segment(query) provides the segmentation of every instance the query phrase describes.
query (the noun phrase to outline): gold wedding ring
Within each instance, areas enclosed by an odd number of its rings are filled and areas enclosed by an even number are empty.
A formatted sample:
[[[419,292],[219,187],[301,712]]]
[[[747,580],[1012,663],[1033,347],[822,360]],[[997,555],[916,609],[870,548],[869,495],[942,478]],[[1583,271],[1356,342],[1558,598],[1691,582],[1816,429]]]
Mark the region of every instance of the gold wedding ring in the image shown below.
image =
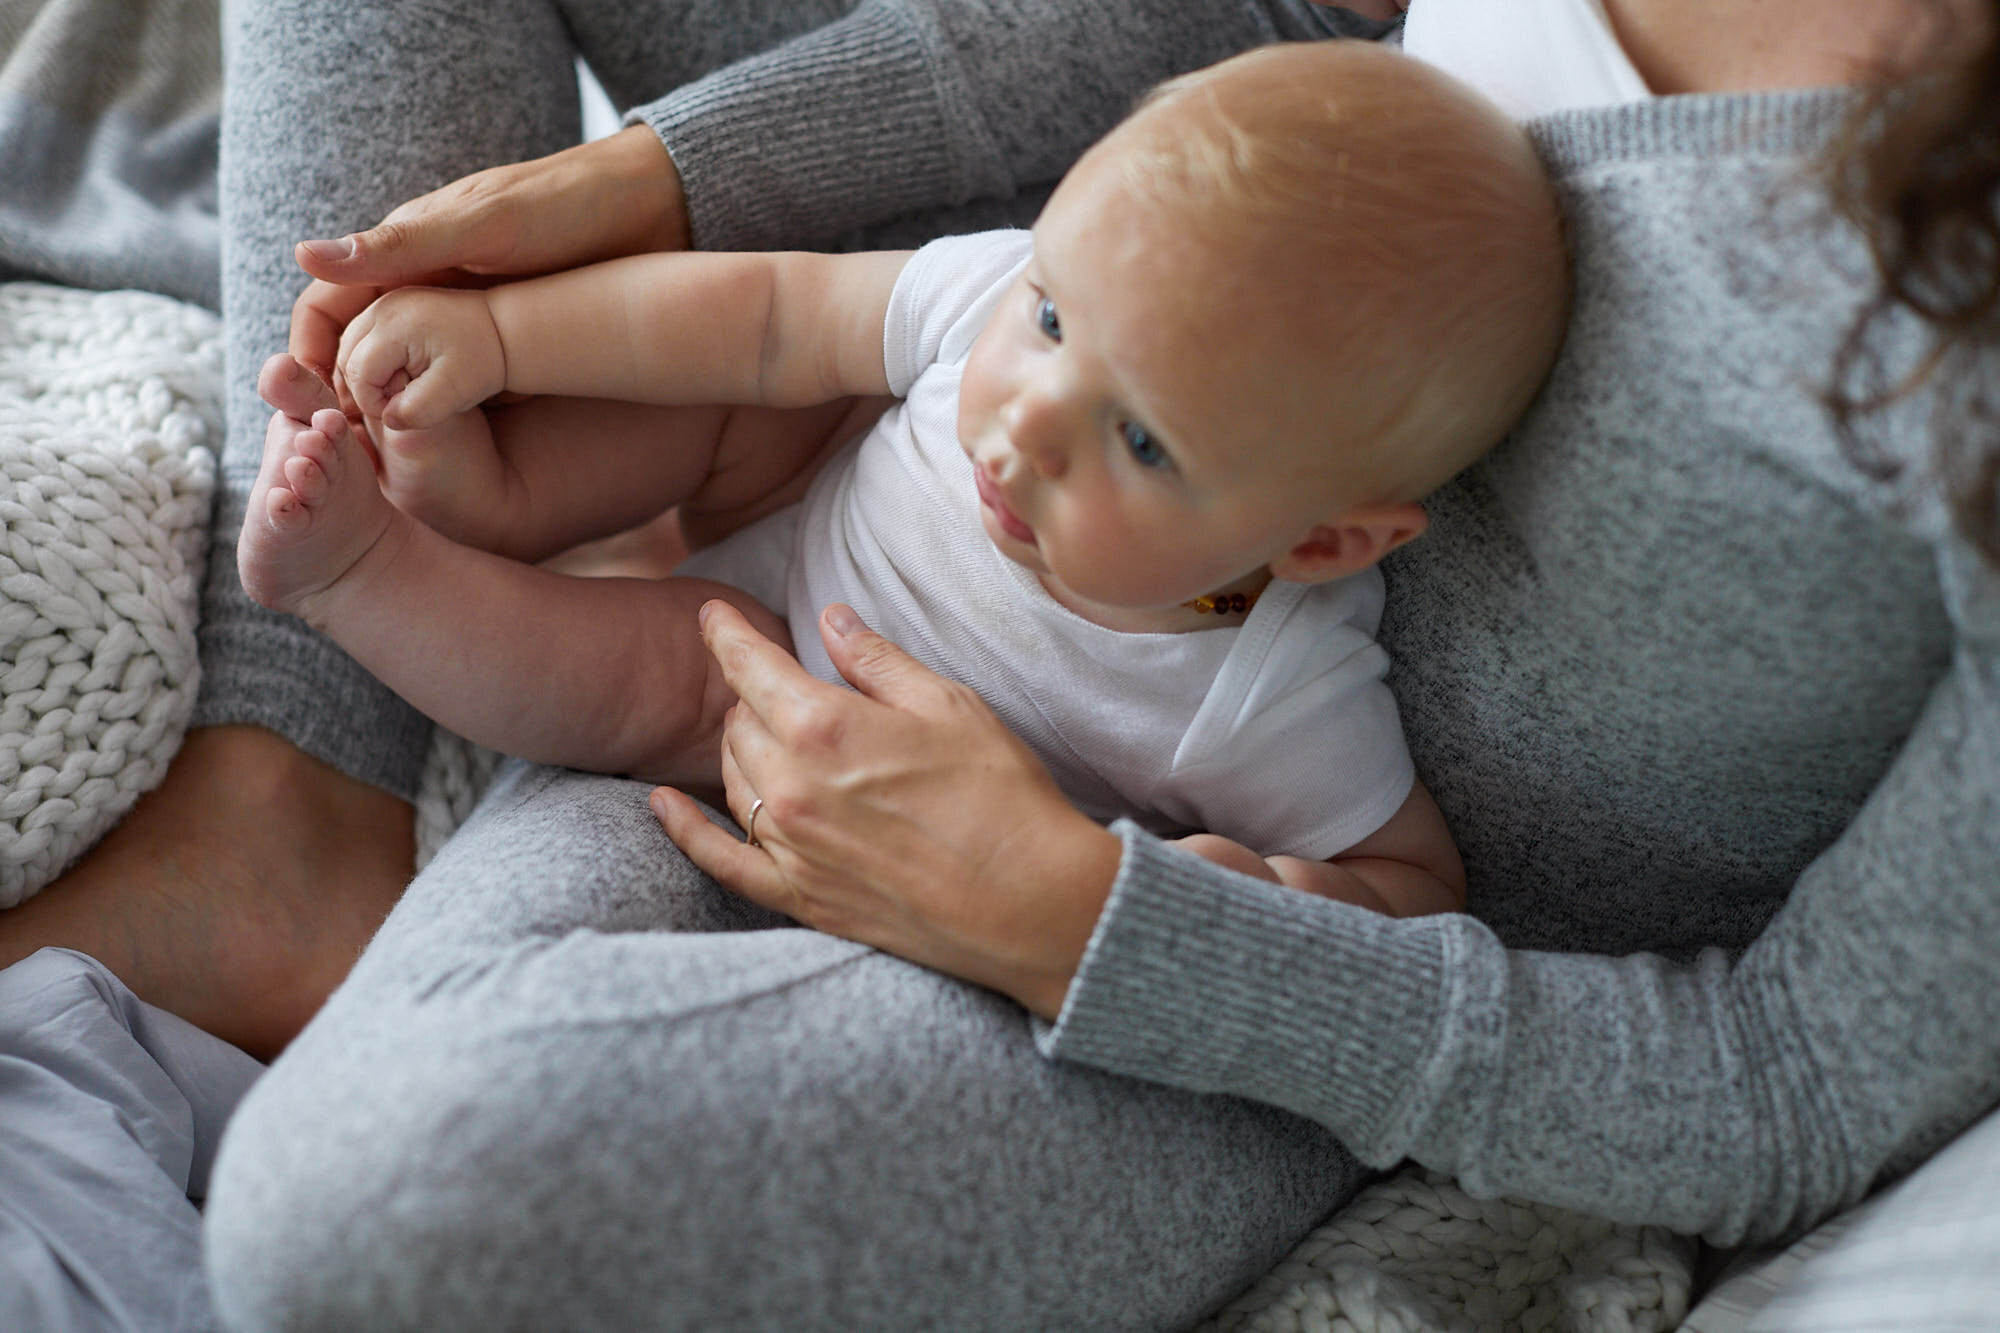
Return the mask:
[[[761,848],[761,844],[755,833],[755,824],[758,813],[765,804],[764,799],[760,797],[754,801],[748,812],[745,823],[746,843],[749,847]]]

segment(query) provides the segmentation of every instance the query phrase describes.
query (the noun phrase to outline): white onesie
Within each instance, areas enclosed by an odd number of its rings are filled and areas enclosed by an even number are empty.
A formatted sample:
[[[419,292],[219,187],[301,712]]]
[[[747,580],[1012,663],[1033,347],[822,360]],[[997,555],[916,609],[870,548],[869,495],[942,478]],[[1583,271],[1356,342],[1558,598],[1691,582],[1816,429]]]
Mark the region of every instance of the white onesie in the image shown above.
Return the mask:
[[[1078,807],[1100,820],[1125,815],[1160,833],[1205,830],[1232,838],[1261,853],[1326,859],[1367,836],[1399,808],[1414,780],[1394,701],[1384,682],[1388,656],[1372,639],[1383,605],[1382,580],[1373,570],[1333,584],[1272,583],[1241,623],[1177,634],[1123,634],[1084,620],[1054,600],[1032,574],[1002,557],[982,530],[972,468],[956,433],[958,382],[973,341],[1029,256],[1028,232],[1006,231],[939,240],[918,251],[897,280],[884,329],[885,368],[901,401],[859,442],[828,465],[800,503],[696,554],[679,572],[735,584],[787,614],[800,661],[821,680],[838,681],[818,634],[817,617],[827,604],[841,601],[932,670],[972,687],[1039,756]]]

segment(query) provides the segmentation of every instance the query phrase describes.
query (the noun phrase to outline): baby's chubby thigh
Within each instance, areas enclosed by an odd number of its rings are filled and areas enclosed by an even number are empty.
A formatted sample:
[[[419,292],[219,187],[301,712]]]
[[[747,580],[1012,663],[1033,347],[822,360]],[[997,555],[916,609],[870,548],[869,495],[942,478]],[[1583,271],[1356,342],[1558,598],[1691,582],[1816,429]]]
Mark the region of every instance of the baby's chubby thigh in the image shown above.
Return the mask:
[[[836,453],[864,433],[895,400],[880,397],[841,399],[807,408],[734,407],[718,432],[713,462],[705,482],[680,506],[681,526],[691,548],[704,547],[802,498],[814,475]]]
[[[497,817],[467,830],[482,847],[433,863],[341,992],[254,1090],[229,1131],[207,1209],[208,1263],[219,1309],[232,1327],[587,1328],[1163,1327],[1184,1323],[1269,1263],[1359,1180],[1359,1169],[1322,1131],[1271,1109],[1142,1085],[1043,1059],[1026,1014],[1007,1000],[852,943],[790,926],[708,885],[705,899],[657,846],[626,850],[651,821],[636,785],[525,769],[512,776]],[[527,858],[516,885],[487,889],[515,852]]]

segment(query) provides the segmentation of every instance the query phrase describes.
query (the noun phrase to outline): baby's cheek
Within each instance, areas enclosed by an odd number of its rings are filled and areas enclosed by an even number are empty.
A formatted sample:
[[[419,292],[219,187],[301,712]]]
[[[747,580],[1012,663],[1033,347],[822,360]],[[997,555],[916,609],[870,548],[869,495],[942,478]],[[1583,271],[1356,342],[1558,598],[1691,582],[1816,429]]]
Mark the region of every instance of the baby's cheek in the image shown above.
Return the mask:
[[[1063,568],[1053,568],[1057,576],[1081,593],[1105,604],[1125,606],[1156,606],[1179,600],[1170,563],[1149,534],[1135,532],[1114,513],[1100,508],[1095,513],[1069,514],[1071,522],[1063,526],[1074,536],[1059,553],[1050,553],[1052,567],[1059,562],[1074,572],[1066,576]],[[1044,533],[1045,552],[1051,544]]]
[[[997,373],[1000,355],[993,345],[990,332],[981,335],[971,352],[960,378],[958,402],[958,429],[961,442],[971,444],[981,436],[997,411],[1002,380]]]

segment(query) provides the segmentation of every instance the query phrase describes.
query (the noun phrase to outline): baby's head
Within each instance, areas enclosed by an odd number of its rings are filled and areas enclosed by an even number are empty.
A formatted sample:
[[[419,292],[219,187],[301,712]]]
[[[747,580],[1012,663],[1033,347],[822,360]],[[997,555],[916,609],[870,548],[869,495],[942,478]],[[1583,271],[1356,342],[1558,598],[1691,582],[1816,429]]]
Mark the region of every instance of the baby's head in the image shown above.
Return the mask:
[[[1419,500],[1498,440],[1532,398],[1560,345],[1568,286],[1558,210],[1540,165],[1520,129],[1462,85],[1398,53],[1355,41],[1269,46],[1165,85],[1079,161],[1035,225],[1033,260],[978,341],[961,391],[960,436],[980,472],[987,530],[1005,553],[1096,605],[1165,607],[1265,574],[1308,582],[1353,573],[1423,529]]]

